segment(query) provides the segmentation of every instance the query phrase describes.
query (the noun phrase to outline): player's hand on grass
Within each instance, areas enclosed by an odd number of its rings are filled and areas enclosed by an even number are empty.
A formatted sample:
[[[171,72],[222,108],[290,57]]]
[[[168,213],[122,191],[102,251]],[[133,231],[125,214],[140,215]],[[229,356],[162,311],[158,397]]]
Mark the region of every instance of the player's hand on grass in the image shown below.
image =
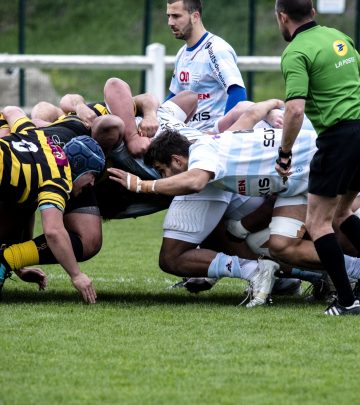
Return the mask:
[[[38,284],[39,290],[45,290],[45,289],[47,285],[47,275],[41,269],[37,268],[22,268],[24,269],[17,270],[15,271],[18,277],[23,281]]]
[[[86,303],[92,304],[96,303],[96,300],[97,296],[91,280],[85,273],[80,272],[80,273],[75,276],[72,277],[71,280],[75,288],[81,293],[83,298]]]

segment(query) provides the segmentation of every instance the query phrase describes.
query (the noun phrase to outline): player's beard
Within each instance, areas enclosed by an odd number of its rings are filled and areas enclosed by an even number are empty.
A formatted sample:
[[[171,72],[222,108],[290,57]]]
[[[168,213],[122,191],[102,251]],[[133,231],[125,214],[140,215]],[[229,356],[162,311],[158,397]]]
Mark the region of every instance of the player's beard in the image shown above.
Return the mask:
[[[193,26],[189,17],[189,21],[187,25],[180,31],[174,32],[176,39],[180,39],[186,41],[191,37],[193,30]]]
[[[289,31],[288,29],[283,26],[281,28],[281,32],[283,37],[286,42],[290,42],[292,38],[292,36]]]

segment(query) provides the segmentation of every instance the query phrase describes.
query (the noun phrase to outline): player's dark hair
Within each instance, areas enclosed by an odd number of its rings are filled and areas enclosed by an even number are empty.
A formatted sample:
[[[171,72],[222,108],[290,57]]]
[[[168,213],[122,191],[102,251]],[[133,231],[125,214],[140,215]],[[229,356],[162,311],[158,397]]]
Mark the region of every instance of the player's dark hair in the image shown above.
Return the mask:
[[[202,13],[202,2],[201,0],[181,0],[182,1],[183,1],[184,7],[184,9],[190,13],[192,13],[198,11],[201,17]],[[166,0],[168,4],[172,4],[180,0]]]
[[[308,18],[312,18],[312,14],[313,4],[312,0],[276,0],[275,11],[278,13],[282,12],[288,15],[293,21],[300,22]]]
[[[167,129],[162,132],[152,141],[148,150],[144,156],[144,163],[152,167],[155,162],[158,162],[166,165],[170,165],[172,159],[172,155],[178,155],[186,157],[190,156],[189,155],[189,148],[191,143],[185,136],[181,135],[178,131],[174,130]]]

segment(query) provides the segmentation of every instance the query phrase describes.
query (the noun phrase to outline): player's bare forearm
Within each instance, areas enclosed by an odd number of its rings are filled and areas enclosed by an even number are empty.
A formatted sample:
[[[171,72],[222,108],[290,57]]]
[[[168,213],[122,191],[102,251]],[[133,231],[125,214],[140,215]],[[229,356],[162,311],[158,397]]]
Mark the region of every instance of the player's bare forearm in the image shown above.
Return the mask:
[[[305,103],[305,99],[295,99],[286,102],[285,108],[283,128],[283,133],[281,145],[283,151],[287,152],[291,151],[293,145],[298,135],[301,128],[304,116]]]
[[[200,192],[207,184],[213,175],[213,173],[199,169],[193,169],[170,177],[157,180],[144,181],[132,174],[115,168],[109,168],[108,171],[110,175],[110,179],[117,182],[131,191],[145,193],[155,193],[173,196],[190,194]]]
[[[63,215],[61,211],[56,208],[48,208],[41,211],[41,216],[43,229],[48,245],[59,264],[60,264],[69,275],[74,286],[82,295],[85,302],[90,303],[96,303],[96,293],[91,281],[85,274],[81,272],[72,247],[69,235],[64,226],[63,221]]]
[[[139,125],[138,131],[141,136],[152,137],[154,136],[159,126],[157,115],[157,110],[159,106],[159,103],[156,97],[149,93],[145,93],[137,96],[133,98],[138,114],[143,116],[143,119]]]
[[[144,155],[147,151],[150,145],[151,139],[147,137],[144,137],[140,136],[137,132],[130,135],[129,134],[125,134],[125,142],[127,146],[127,148],[131,155],[140,157]]]

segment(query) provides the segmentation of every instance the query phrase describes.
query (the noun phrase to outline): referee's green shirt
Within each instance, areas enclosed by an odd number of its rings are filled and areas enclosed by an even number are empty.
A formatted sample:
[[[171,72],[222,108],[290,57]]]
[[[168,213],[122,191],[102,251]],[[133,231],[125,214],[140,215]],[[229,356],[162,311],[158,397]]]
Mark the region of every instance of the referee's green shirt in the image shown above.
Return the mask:
[[[338,30],[318,25],[313,21],[304,25],[297,30],[292,40],[283,53],[281,62],[281,66],[286,86],[286,100],[302,98],[306,100],[305,111],[319,135],[326,129],[341,121],[360,119],[360,57],[354,46],[353,41],[346,35]]]

